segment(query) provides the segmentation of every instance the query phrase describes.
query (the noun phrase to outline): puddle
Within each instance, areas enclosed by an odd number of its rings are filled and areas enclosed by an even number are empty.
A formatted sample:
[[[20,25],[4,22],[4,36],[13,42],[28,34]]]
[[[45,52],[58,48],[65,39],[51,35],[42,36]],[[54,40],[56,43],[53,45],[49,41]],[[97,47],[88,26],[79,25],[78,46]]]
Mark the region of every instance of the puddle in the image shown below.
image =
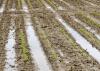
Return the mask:
[[[0,13],[3,13],[4,12],[5,4],[2,4],[1,8],[0,9]]]
[[[99,6],[88,1],[84,1],[84,0],[82,1],[92,6],[100,8]]]
[[[66,29],[72,36],[81,47],[85,50],[96,60],[100,63],[100,54],[99,50],[95,49],[97,48],[91,45],[93,44],[91,44],[83,37],[76,31],[67,24],[69,23],[66,23],[58,13],[49,5],[44,1],[43,1],[45,6],[51,11],[55,14],[56,18]]]
[[[58,10],[66,10],[61,6],[60,7],[59,5]]]
[[[74,10],[75,10],[75,7],[71,5],[65,1],[63,0],[59,0],[62,2],[70,8]]]
[[[26,3],[23,3],[23,11],[29,13],[28,7],[27,7]]]
[[[27,26],[25,26],[27,37],[30,50],[33,60],[34,60],[33,63],[35,62],[37,66],[38,70],[39,71],[52,71],[51,65],[49,63],[43,50],[43,47],[42,47],[40,42],[37,36],[36,35],[35,31],[32,29],[34,29],[32,25],[31,18],[30,19],[31,16],[26,14],[24,15],[25,25]],[[23,5],[23,9],[24,11],[29,13],[27,5]]]
[[[57,50],[61,57],[65,57],[64,56],[63,52],[59,49],[57,49]]]
[[[17,10],[13,8],[12,8],[10,9],[9,10],[9,11],[13,11],[13,12]]]
[[[9,31],[7,43],[5,47],[6,53],[6,61],[4,62],[6,62],[5,66],[4,71],[17,71],[16,66],[16,62],[15,64],[16,59],[16,55],[14,45],[15,47],[16,42],[15,44],[15,30],[14,25],[15,27],[14,22],[12,19],[12,25],[10,26],[10,30]]]
[[[76,22],[85,27],[85,30],[86,28],[89,32],[93,33],[100,41],[100,34],[98,34],[95,30],[88,26],[83,22],[80,21],[80,20],[73,16],[70,17],[73,18]]]
[[[67,6],[73,10],[75,10],[79,11],[81,10],[71,5],[65,1],[63,0],[59,0],[62,2],[67,5]],[[87,17],[91,19],[98,24],[100,24],[100,21],[92,16],[88,14],[84,11],[84,13]],[[84,0],[83,2],[85,2]],[[83,12],[82,10],[81,12]],[[86,0],[86,2],[87,2],[87,1]]]
[[[16,12],[14,11],[16,11],[16,7],[14,1],[12,5],[12,6],[8,11]]]

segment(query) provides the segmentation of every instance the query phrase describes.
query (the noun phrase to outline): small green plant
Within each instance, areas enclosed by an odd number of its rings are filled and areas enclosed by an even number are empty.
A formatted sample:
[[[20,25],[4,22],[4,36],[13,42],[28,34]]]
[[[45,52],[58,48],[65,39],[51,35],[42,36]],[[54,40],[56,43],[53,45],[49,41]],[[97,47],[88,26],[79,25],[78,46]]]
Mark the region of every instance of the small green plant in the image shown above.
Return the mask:
[[[51,53],[50,59],[51,58],[52,61],[56,61],[58,57],[57,52],[56,54],[53,50]]]
[[[82,21],[88,24],[89,26],[100,29],[100,24],[97,23],[83,14],[82,13],[78,13],[77,15],[76,13],[76,17],[80,19]]]
[[[21,48],[22,58],[23,58],[25,62],[29,60],[30,56],[29,58],[29,52],[27,48],[26,39],[25,41],[25,36],[22,30],[20,30],[18,38],[19,38],[19,47]]]
[[[98,19],[100,19],[100,12],[91,12],[93,13],[89,13]]]

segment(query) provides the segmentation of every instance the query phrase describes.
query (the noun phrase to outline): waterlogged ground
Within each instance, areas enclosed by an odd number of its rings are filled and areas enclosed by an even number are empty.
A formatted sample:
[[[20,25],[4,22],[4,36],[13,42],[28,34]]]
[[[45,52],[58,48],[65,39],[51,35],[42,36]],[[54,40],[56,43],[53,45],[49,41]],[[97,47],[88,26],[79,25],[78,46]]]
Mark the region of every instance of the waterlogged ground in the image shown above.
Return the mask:
[[[100,21],[100,10],[99,0],[49,0],[0,0],[0,71],[100,71]]]

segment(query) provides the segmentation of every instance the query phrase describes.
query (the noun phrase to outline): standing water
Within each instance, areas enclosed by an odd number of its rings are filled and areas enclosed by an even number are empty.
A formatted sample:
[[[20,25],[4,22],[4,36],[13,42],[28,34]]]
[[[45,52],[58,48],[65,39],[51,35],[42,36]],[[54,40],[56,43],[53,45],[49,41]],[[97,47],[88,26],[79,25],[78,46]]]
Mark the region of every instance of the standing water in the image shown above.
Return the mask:
[[[5,8],[5,4],[1,4],[3,5],[0,7],[0,13],[4,13],[3,12]]]
[[[3,13],[5,5],[4,3],[0,9],[0,13]]]
[[[15,28],[14,21],[12,19],[12,23],[10,27],[10,31],[9,31],[7,43],[5,47],[6,53],[6,61],[4,62],[6,62],[5,66],[4,71],[17,71],[16,66],[16,62],[15,64],[16,59],[16,55],[14,45],[15,47],[16,42],[15,44],[15,30],[14,26]]]
[[[72,36],[81,47],[85,50],[95,59],[100,63],[100,54],[99,50],[96,49],[96,47],[92,46],[93,45],[89,42],[82,36],[76,31],[71,27],[67,24],[69,23],[66,23],[58,13],[49,5],[44,1],[43,1],[45,6],[48,8],[46,9],[48,9],[54,13],[56,17],[56,18],[66,29]]]
[[[25,22],[25,25],[27,26],[25,26],[27,37],[30,50],[32,57],[37,66],[38,70],[39,71],[52,71],[52,69],[49,63],[43,50],[43,47],[42,47],[40,42],[37,36],[36,35],[34,30],[33,29],[32,23],[30,17],[32,16],[28,15],[25,14],[24,18]],[[29,13],[28,8],[26,4],[23,5],[23,10],[28,13]]]
[[[85,27],[85,29],[86,29],[90,32],[96,36],[96,39],[97,37],[100,41],[100,34],[99,34],[93,29],[92,28],[92,27],[85,25],[87,24],[83,22],[76,18],[77,17],[72,16],[70,17],[76,21],[76,22]]]
[[[4,10],[4,4],[0,9],[0,13],[2,13]]]

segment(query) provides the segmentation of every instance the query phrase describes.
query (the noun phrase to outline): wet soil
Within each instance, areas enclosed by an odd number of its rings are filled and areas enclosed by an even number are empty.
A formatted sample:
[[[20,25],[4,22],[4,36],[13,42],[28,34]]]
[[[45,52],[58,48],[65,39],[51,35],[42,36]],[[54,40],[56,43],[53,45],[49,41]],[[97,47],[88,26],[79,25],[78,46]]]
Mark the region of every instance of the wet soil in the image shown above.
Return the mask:
[[[44,47],[43,49],[44,49],[47,55],[48,59],[52,65],[52,67],[53,67],[55,71],[62,71],[60,70],[68,71],[72,70],[73,71],[82,70],[84,71],[93,70],[90,66],[89,68],[89,64],[90,64],[95,67],[95,60],[92,60],[92,57],[88,56],[88,55],[85,51],[81,49],[79,45],[76,44],[72,37],[70,37],[69,33],[65,31],[64,27],[58,24],[59,23],[55,20],[57,19],[54,19],[51,13],[39,13],[37,14],[38,16],[33,15],[33,22],[34,22],[33,26],[35,26],[35,30],[37,31],[37,35],[39,36],[41,42]],[[62,56],[60,52],[58,51],[61,50],[61,52],[62,52],[64,56]],[[94,69],[98,71],[100,69],[98,68]],[[99,66],[98,63],[96,66],[100,67]],[[73,42],[73,46],[72,44]],[[70,55],[71,53],[71,57]],[[83,54],[80,54],[81,53]],[[84,63],[85,62],[87,63]],[[80,65],[77,65],[78,64]]]
[[[7,5],[5,5],[5,9],[3,13],[0,13],[0,71],[3,71],[4,69],[5,62],[6,58],[5,53],[6,52],[4,48],[5,48],[5,44],[7,43],[7,38],[9,30],[9,26],[11,25],[11,19],[13,19],[14,17],[16,32],[16,46],[14,47],[16,52],[16,57],[17,61],[16,62],[18,71],[37,71],[36,68],[36,66],[33,59],[32,60],[31,53],[29,47],[28,41],[25,29],[25,22],[24,20],[25,14],[30,15],[31,15],[32,22],[33,24],[31,25],[35,28],[36,36],[40,38],[39,39],[42,45],[44,53],[46,54],[48,61],[48,62],[52,67],[54,71],[100,71],[100,64],[84,50],[77,44],[75,40],[68,31],[65,30],[64,26],[62,26],[60,22],[59,22],[55,19],[55,15],[50,11],[46,8],[42,1],[44,1],[42,0],[24,0],[26,3],[28,7],[29,13],[27,13],[22,9],[23,1],[17,0],[6,0],[2,1]],[[63,0],[66,2],[76,7],[75,9],[73,9],[69,7],[65,4],[64,3],[59,1],[59,0],[52,0],[51,2],[51,4],[48,0],[44,0],[45,1],[49,4],[57,11],[59,15],[64,16],[64,20],[69,23],[69,25],[78,31],[78,33],[82,33],[79,31],[79,28],[85,28],[78,24],[69,17],[72,15],[74,15],[82,10],[84,12],[90,13],[89,11],[93,12],[98,10],[100,8],[97,8],[93,6],[89,6],[89,4],[85,5],[87,4],[82,0],[78,0],[79,2],[74,1],[76,0]],[[100,40],[99,40],[92,34],[90,34],[92,37],[89,36],[83,33],[82,32],[83,35],[82,36],[86,38],[93,46],[97,46],[97,49],[100,49],[100,43],[99,45]],[[95,0],[91,1],[94,2],[98,3]],[[76,10],[76,9],[77,7],[79,11]],[[11,10],[14,9],[15,7],[15,10]],[[88,31],[87,31],[87,32],[91,33]],[[66,19],[65,17],[66,15]],[[52,2],[53,1],[53,4]],[[67,15],[68,14],[70,15]]]
[[[16,17],[16,20],[15,21],[16,21],[16,42],[18,43],[16,44],[16,55],[17,55],[17,62],[16,63],[18,64],[18,71],[34,71],[34,68],[35,67],[34,64],[32,63],[32,58],[31,58],[30,49],[28,48],[29,47],[27,43],[27,39],[26,39],[25,24],[24,24],[24,19],[23,19],[23,16],[20,15]],[[21,36],[23,36],[21,37]],[[23,35],[22,35],[23,34]],[[22,38],[23,37],[23,38]]]

